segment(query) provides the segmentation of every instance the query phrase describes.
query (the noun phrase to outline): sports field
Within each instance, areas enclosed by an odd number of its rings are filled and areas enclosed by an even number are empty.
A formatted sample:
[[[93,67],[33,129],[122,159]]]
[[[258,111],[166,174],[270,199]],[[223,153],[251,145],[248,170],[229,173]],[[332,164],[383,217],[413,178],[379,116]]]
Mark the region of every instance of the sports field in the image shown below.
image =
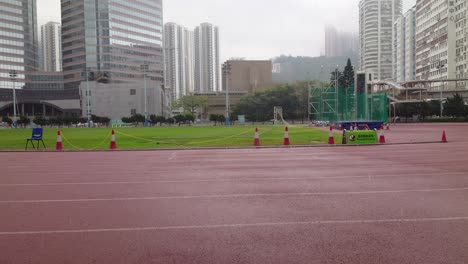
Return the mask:
[[[253,145],[255,126],[236,126],[230,127],[219,126],[215,127],[163,127],[141,128],[121,128],[115,129],[118,149],[143,149],[176,148],[219,147],[241,147]],[[84,128],[62,128],[62,139],[65,150],[93,150],[108,149],[111,135],[111,128],[90,129]],[[322,130],[305,127],[289,127],[289,136],[292,145],[303,145],[326,144],[328,140],[328,133]],[[31,129],[2,129],[0,133],[0,150],[24,150],[27,138],[31,136]],[[261,146],[279,146],[283,144],[284,132],[284,126],[259,126]],[[44,129],[44,139],[47,149],[55,149],[57,129]],[[340,142],[341,136],[335,135],[336,142]]]

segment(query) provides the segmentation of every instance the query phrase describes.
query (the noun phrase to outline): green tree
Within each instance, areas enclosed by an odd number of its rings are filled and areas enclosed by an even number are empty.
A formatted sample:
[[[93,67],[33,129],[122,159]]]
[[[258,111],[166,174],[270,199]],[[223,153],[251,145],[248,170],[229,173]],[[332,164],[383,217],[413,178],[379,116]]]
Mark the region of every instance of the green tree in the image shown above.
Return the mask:
[[[127,124],[132,123],[132,122],[131,118],[127,117],[122,117],[121,120],[122,122]]]
[[[13,123],[13,120],[11,118],[4,116],[6,117],[2,117],[2,122],[7,123],[10,127]]]
[[[48,124],[48,120],[42,116],[36,116],[33,120],[34,123],[42,127]]]
[[[210,114],[209,119],[209,121],[214,122],[215,122],[215,126],[217,125],[218,119],[218,115],[214,114]]]
[[[427,102],[420,102],[422,103],[418,103],[417,108],[418,106],[418,112],[420,116],[421,116],[423,120],[428,116],[431,116],[432,114],[432,109],[431,105]]]
[[[195,119],[194,115],[190,113],[186,113],[185,116],[185,121],[187,121],[194,122],[195,120]]]
[[[463,97],[459,94],[457,93],[451,98],[447,98],[446,104],[445,102],[444,105],[444,115],[449,116],[458,117],[462,117],[466,116],[466,108]]]
[[[168,118],[166,121],[167,123],[172,125],[173,124],[175,123],[175,119],[173,118]]]
[[[224,121],[225,123],[225,116],[221,114],[219,115],[217,115],[217,121],[221,123],[221,125]]]
[[[201,109],[207,107],[208,103],[208,98],[205,96],[186,95],[174,103],[173,106],[175,108],[181,108],[186,112],[190,112],[194,116],[197,110],[197,109]]]
[[[181,114],[177,115],[173,117],[175,119],[176,123],[180,125],[180,124],[185,122],[185,116]]]
[[[354,79],[355,74],[354,69],[352,65],[351,60],[352,59],[348,58],[347,63],[339,79],[339,87],[341,87],[343,89],[350,87],[354,85]]]
[[[31,120],[26,116],[20,116],[19,120],[17,121],[18,125],[26,126],[26,125],[30,124]]]
[[[145,116],[144,116],[141,114],[137,114],[133,115],[130,119],[131,123],[144,123],[145,121]]]

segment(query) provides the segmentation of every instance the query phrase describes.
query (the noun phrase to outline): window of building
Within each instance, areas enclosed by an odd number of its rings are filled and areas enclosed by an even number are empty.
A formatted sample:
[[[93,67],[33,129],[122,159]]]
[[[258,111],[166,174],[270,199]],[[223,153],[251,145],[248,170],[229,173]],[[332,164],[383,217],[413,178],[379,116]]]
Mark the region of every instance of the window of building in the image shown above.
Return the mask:
[[[136,89],[130,89],[130,95],[136,95]]]
[[[131,114],[132,116],[136,115],[136,109],[131,109]]]

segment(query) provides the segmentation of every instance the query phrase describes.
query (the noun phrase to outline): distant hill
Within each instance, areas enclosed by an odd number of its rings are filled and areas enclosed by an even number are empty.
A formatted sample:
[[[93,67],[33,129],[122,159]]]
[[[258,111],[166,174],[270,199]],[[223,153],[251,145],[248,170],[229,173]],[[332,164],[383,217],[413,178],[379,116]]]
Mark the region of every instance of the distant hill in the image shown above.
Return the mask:
[[[336,67],[338,65],[341,72],[346,64],[348,58],[350,58],[353,65],[356,69],[358,65],[358,56],[354,54],[346,57],[295,57],[283,55],[272,60],[274,65],[273,81],[277,83],[293,83],[299,81],[313,80],[315,79],[326,82],[330,80],[331,73]]]

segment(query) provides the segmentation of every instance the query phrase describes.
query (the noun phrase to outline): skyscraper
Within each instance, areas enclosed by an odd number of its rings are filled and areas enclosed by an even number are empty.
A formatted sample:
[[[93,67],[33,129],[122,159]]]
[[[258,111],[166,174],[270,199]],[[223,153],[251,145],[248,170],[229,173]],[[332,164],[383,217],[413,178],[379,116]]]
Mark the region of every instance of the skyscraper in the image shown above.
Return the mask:
[[[416,8],[414,7],[407,11],[404,15],[397,19],[394,25],[394,80],[398,82],[402,82],[415,80],[416,62],[416,19],[415,14]]]
[[[195,28],[194,34],[195,48],[195,93],[204,93],[216,91],[220,91],[221,89],[220,69],[219,48],[219,31],[218,27],[208,23],[204,23]]]
[[[396,20],[402,13],[402,0],[361,0],[359,5],[360,41],[360,64],[361,70],[372,73],[373,79],[384,80],[393,79],[393,49],[394,45],[393,38],[394,37],[393,30],[394,24]]]
[[[62,71],[62,57],[61,34],[61,27],[60,23],[54,22],[49,22],[41,26],[41,41],[40,46],[41,50],[42,68],[41,70],[48,71],[53,71],[58,72]]]
[[[416,40],[417,44],[416,55],[416,80],[455,79],[455,60],[456,54],[455,43],[456,39],[455,20],[455,11],[454,0],[432,0],[420,1],[418,0],[416,4],[417,22]],[[439,90],[443,88],[443,84],[438,85]]]
[[[359,38],[357,33],[339,32],[335,27],[331,25],[327,25],[325,28],[325,56],[329,57],[344,56],[348,56],[353,54],[357,54],[359,50]]]
[[[28,74],[32,71],[37,70],[38,65],[37,42],[37,29],[36,0],[10,1],[12,0],[0,0],[1,19],[0,28],[0,88],[13,88],[13,84],[17,88],[21,88],[29,82]]]
[[[179,99],[185,95],[194,92],[194,44],[193,31],[191,31],[182,26],[172,23],[166,23],[164,27],[164,43],[165,65],[165,87],[172,92],[172,99],[175,100]]]
[[[84,82],[83,74],[88,71],[90,81],[95,81],[91,89],[91,110],[94,114],[110,116],[115,118],[135,114],[161,114],[164,107],[164,92],[162,36],[162,0],[135,0],[131,1],[115,0],[61,0],[62,24],[63,69],[66,89],[80,87],[82,95],[89,96],[85,88],[88,89],[89,83]]]

